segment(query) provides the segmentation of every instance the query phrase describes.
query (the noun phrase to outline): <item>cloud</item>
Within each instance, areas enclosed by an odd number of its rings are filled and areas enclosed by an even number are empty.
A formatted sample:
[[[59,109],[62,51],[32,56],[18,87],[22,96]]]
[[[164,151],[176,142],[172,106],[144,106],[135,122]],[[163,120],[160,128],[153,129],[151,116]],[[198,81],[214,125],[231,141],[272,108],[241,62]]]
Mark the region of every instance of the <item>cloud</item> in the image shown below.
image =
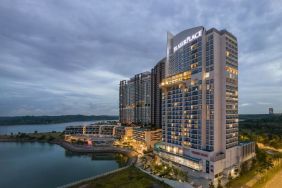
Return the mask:
[[[272,104],[273,103],[267,102],[259,102],[256,104],[263,105],[267,105],[268,106]]]
[[[17,115],[98,114],[118,114],[118,88],[119,80],[126,79],[137,73],[151,69],[165,54],[166,38],[166,32],[170,31],[175,34],[187,28],[202,25],[208,29],[214,27],[221,29],[225,28],[237,36],[239,43],[239,89],[240,113],[266,113],[268,104],[262,105],[257,101],[265,102],[274,107],[275,111],[282,111],[282,74],[281,49],[282,27],[281,23],[282,11],[281,4],[278,0],[270,1],[263,0],[257,1],[225,1],[221,0],[213,1],[190,1],[184,4],[181,0],[167,1],[131,1],[127,0],[119,1],[99,1],[51,0],[47,1],[39,0],[1,0],[0,5],[0,41],[0,116]]]
[[[242,107],[249,106],[252,104],[248,103],[243,103],[238,106]]]

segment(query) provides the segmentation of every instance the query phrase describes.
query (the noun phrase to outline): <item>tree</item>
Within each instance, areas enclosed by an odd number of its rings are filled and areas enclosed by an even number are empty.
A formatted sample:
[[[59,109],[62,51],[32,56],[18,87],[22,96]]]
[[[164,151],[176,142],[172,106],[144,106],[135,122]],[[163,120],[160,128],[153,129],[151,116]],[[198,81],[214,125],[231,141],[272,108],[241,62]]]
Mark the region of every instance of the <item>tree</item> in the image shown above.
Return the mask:
[[[218,183],[217,188],[223,188],[222,184],[221,186],[221,181],[222,180],[218,179]]]
[[[230,172],[228,175],[228,181],[226,185],[227,188],[231,187],[231,183],[232,177]]]
[[[215,188],[213,181],[211,181],[209,185],[209,188]]]

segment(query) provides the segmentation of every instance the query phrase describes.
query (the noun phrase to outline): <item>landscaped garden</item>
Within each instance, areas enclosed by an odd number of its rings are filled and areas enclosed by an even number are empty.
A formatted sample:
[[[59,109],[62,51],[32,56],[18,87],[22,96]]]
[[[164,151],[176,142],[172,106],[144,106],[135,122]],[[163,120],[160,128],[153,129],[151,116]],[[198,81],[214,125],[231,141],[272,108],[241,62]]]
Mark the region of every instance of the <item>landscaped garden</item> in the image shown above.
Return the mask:
[[[84,183],[75,186],[72,188],[81,188],[79,187],[88,188],[120,188],[118,187],[127,188],[142,188],[146,187],[163,188],[169,188],[170,186],[164,183],[153,178],[149,175],[144,173],[135,167],[130,167],[128,168],[123,170],[103,177]]]
[[[188,178],[187,173],[184,172],[179,169],[174,167],[171,165],[166,164],[157,159],[155,155],[151,153],[152,154],[145,155],[141,158],[141,162],[142,164],[141,168],[142,168],[150,172],[151,173],[160,177],[178,181],[187,182],[188,182]]]

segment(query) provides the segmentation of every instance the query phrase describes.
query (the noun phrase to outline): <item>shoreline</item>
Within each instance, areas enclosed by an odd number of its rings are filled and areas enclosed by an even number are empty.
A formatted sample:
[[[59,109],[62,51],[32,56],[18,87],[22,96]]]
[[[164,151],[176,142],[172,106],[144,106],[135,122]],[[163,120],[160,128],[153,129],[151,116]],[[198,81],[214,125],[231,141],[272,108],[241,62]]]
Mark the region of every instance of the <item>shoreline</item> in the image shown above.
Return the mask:
[[[134,151],[128,149],[120,148],[113,146],[104,146],[90,147],[77,145],[71,144],[67,142],[63,141],[52,141],[54,142],[50,142],[50,143],[59,145],[60,146],[69,151],[79,153],[86,153],[84,154],[91,153],[117,153],[125,155],[128,157],[128,160],[126,165],[133,165],[136,163],[137,159],[137,153]]]
[[[85,120],[81,119],[75,120],[56,121],[52,121],[54,122],[48,121],[43,121],[41,122],[35,121],[20,123],[22,122],[15,122],[6,124],[2,122],[1,121],[1,116],[0,119],[0,127],[3,126],[19,126],[24,125],[22,126],[31,125],[47,125],[56,124],[73,123],[77,123],[82,122],[80,123],[87,122],[95,122],[112,121],[118,121],[118,118],[102,119],[91,119]]]
[[[124,155],[126,155],[128,158],[126,165],[127,166],[133,165],[136,163],[138,154],[134,151],[128,149],[116,147],[114,146],[100,146],[92,147],[80,145],[71,144],[63,140],[59,139],[55,139],[50,141],[44,140],[32,139],[34,140],[15,138],[10,138],[6,137],[8,138],[0,138],[0,142],[9,142],[28,143],[26,142],[35,143],[33,142],[44,143],[55,144],[69,151],[82,154],[97,153],[114,153],[112,154],[118,153]]]

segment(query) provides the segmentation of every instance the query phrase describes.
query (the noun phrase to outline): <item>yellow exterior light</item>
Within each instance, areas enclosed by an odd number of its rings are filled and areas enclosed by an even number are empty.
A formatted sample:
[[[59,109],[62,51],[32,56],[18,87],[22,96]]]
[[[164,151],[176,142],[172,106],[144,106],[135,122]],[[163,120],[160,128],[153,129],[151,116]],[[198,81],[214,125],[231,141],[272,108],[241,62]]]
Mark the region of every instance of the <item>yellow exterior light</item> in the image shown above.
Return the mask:
[[[225,68],[227,72],[231,73],[232,74],[238,75],[238,70],[235,69],[228,66],[225,67],[227,68]]]
[[[172,85],[177,84],[182,81],[189,80],[191,77],[191,71],[187,71],[185,72],[171,76],[164,79],[163,80],[161,84],[159,84],[163,87]]]

